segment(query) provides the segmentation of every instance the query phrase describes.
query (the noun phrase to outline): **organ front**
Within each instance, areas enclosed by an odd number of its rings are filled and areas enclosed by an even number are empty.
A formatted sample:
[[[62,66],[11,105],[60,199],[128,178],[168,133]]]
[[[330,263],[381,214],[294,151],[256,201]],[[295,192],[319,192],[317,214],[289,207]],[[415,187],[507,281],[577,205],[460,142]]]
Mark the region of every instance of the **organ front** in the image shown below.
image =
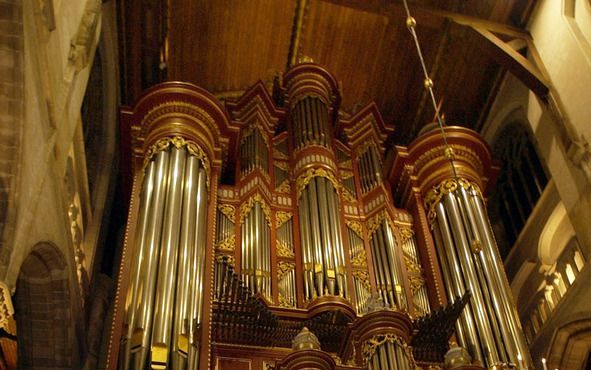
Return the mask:
[[[395,132],[372,103],[353,114],[340,111],[339,81],[321,65],[304,62],[291,67],[277,80],[272,94],[259,81],[239,98],[222,103],[206,91],[187,83],[167,82],[147,90],[133,107],[124,108],[121,117],[131,180],[129,214],[108,351],[108,369],[390,369],[497,368],[530,361],[485,210],[483,192],[495,171],[487,145],[474,131],[450,126],[445,129],[457,166],[450,172],[441,132],[426,132],[407,147],[388,147]]]

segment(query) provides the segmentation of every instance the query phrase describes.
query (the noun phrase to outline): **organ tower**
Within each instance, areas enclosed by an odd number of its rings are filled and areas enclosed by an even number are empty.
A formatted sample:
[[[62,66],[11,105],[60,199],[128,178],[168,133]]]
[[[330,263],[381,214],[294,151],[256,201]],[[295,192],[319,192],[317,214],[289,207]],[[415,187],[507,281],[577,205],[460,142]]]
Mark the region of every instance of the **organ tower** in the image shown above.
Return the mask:
[[[204,89],[186,83],[168,82],[149,89],[133,107],[122,110],[123,137],[131,182],[129,214],[108,351],[108,369],[417,369],[533,368],[486,213],[484,193],[495,172],[488,146],[473,130],[450,126],[445,129],[447,146],[440,131],[425,132],[407,147],[388,147],[394,129],[384,122],[374,103],[351,115],[339,111],[340,89],[335,77],[321,66],[308,62],[297,64],[276,79],[272,95],[258,82],[239,98],[222,104]]]

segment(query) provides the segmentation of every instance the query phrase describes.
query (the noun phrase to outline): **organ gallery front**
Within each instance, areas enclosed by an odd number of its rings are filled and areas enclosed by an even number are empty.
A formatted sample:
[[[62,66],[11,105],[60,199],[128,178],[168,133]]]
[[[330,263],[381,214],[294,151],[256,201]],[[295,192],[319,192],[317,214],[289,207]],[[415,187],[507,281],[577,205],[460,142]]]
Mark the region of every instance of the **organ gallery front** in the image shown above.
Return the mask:
[[[340,88],[334,76],[319,64],[299,63],[277,78],[271,93],[259,81],[239,98],[221,103],[206,91],[191,84],[169,82],[148,89],[134,107],[122,110],[123,139],[131,175],[130,207],[108,348],[108,369],[473,369],[533,369],[487,215],[484,194],[495,171],[487,144],[475,132],[457,126],[423,133],[407,147],[390,147],[394,129],[384,122],[374,103],[350,115],[339,110]]]

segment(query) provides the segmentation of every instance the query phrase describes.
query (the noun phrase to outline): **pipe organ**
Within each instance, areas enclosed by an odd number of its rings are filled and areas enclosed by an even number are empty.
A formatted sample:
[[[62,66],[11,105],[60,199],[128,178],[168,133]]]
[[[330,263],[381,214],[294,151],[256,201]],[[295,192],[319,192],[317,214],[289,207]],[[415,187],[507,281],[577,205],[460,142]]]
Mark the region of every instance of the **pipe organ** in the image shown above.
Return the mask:
[[[441,134],[431,132],[418,137],[409,147],[386,148],[387,138],[394,134],[372,103],[352,115],[339,110],[340,94],[336,78],[316,63],[302,63],[290,68],[276,83],[272,96],[260,81],[238,98],[221,103],[206,91],[190,84],[168,82],[149,89],[133,107],[122,110],[123,135],[132,181],[129,214],[108,352],[108,369],[292,369],[305,367],[323,369],[391,369],[442,368],[452,337],[473,358],[462,369],[501,368],[517,358],[529,359],[487,218],[482,192],[494,172],[488,148],[476,133],[462,128],[447,128],[453,150],[443,147]],[[446,156],[454,155],[459,168],[451,174]]]

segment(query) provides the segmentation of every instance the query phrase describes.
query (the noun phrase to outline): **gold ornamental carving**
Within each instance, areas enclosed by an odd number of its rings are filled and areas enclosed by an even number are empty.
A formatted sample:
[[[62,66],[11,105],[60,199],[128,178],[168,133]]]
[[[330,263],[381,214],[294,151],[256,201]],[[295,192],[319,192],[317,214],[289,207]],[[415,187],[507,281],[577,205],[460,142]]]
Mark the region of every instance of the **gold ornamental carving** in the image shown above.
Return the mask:
[[[235,244],[236,246],[235,239],[235,235],[230,235],[230,236],[218,243],[217,246],[218,249],[224,251],[233,252],[235,249]]]
[[[277,211],[275,214],[276,220],[276,228],[278,228],[280,227],[286,222],[292,218],[293,214],[290,212]]]
[[[16,333],[13,329],[14,325],[11,324],[14,322],[13,314],[14,316],[14,310],[11,298],[10,291],[8,287],[4,282],[0,282],[0,328],[3,328],[8,334],[16,335]]]
[[[403,340],[399,336],[392,334],[381,334],[373,337],[364,342],[362,348],[362,353],[365,364],[367,364],[374,354],[375,354],[378,347],[388,342],[390,342],[402,348],[408,360],[411,369],[416,369],[416,364],[412,352],[412,348]]]
[[[295,266],[295,263],[291,262],[281,261],[278,264],[278,280],[280,280],[293,270],[294,270]]]
[[[465,158],[470,163],[475,165],[478,173],[482,173],[484,166],[479,156],[472,150],[465,145],[451,144],[445,150],[440,146],[429,149],[420,156],[415,163],[415,168],[421,168],[433,161],[439,160],[441,157],[442,150],[445,157],[448,158],[448,155],[452,155],[456,158]],[[447,151],[448,148],[452,148],[451,152]]]
[[[354,278],[361,282],[369,292],[371,289],[369,279],[369,274],[367,270],[354,270],[352,274]]]
[[[293,250],[289,247],[285,241],[276,240],[277,250],[277,256],[279,257],[283,257],[292,258],[295,256]]]
[[[367,259],[366,254],[364,249],[360,249],[362,250],[351,258],[351,264],[354,266],[367,266]]]
[[[322,168],[311,168],[299,176],[296,181],[297,195],[298,200],[303,190],[314,177],[323,177],[329,180],[333,185],[336,191],[340,190],[340,185],[335,176],[330,172]]]
[[[160,139],[150,147],[148,149],[144,159],[144,169],[154,155],[167,150],[172,146],[178,149],[185,147],[190,154],[200,160],[201,160],[206,173],[206,182],[209,189],[210,163],[204,151],[194,142],[183,138],[179,136],[175,136],[173,137],[167,137]]]
[[[343,187],[342,195],[344,200],[352,203],[357,201],[357,200],[349,190],[345,187]]]
[[[414,235],[414,231],[409,227],[401,227],[400,229],[401,241],[403,244],[410,240]]]
[[[384,210],[380,211],[367,221],[368,235],[370,235],[370,239],[383,221],[384,221],[392,225],[392,221],[386,209],[382,209]]]
[[[290,193],[291,191],[291,187],[288,179],[285,179],[275,190],[276,192],[281,193]]]
[[[259,193],[258,193],[251,196],[246,202],[241,205],[240,210],[240,223],[243,223],[247,215],[255,204],[257,201],[261,206],[262,210],[266,220],[270,228],[272,226],[271,219],[271,212],[270,208],[264,199]]]
[[[419,274],[422,273],[422,269],[420,265],[416,264],[411,258],[404,253],[403,257],[408,272],[419,273]]]
[[[423,277],[415,275],[410,275],[409,278],[411,292],[413,296],[425,285],[425,281]]]
[[[463,178],[453,178],[444,180],[428,192],[425,198],[425,207],[428,211],[429,219],[434,220],[436,212],[435,208],[444,196],[452,193],[459,189],[460,187],[468,191],[473,191],[480,195],[481,193],[479,186],[475,183]]]
[[[354,231],[356,235],[363,239],[364,237],[362,225],[360,222],[351,220],[345,220],[347,226],[353,231]]]
[[[235,207],[231,205],[227,204],[220,204],[218,207],[219,211],[225,216],[233,223],[235,223]]]

